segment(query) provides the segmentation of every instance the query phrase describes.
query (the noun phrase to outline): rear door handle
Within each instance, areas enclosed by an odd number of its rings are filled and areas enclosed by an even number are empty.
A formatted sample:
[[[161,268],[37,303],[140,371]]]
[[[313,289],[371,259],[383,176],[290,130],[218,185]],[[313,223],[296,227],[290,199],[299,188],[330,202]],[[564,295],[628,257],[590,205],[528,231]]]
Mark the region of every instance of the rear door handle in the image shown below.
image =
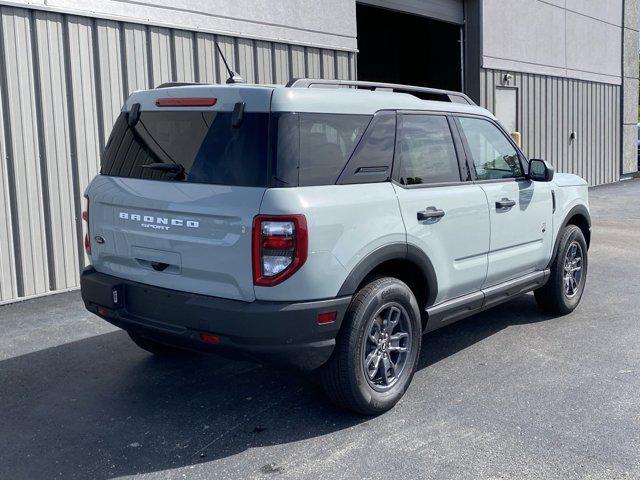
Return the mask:
[[[422,221],[441,218],[445,216],[445,212],[443,210],[437,209],[434,207],[428,207],[426,210],[417,212],[417,217],[418,221]]]
[[[502,200],[498,201],[495,202],[496,209],[503,209],[510,208],[516,205],[516,202],[507,198],[503,198]]]

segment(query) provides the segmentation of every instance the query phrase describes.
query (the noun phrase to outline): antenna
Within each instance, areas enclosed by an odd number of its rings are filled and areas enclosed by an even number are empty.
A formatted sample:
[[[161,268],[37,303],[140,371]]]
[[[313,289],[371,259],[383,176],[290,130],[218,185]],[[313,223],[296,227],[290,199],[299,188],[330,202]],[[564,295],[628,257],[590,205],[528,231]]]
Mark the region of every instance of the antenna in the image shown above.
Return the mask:
[[[226,59],[218,43],[216,42],[216,46],[220,56],[221,57],[228,72],[230,76],[226,81],[227,84],[242,83],[247,83],[238,73],[234,71],[230,68]]]

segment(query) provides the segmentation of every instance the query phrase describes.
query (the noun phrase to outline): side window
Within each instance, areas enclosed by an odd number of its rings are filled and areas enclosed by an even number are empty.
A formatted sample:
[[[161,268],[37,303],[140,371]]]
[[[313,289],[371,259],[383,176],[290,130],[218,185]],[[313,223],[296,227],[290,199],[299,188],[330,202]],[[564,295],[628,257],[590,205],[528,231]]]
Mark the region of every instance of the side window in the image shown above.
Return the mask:
[[[511,143],[507,139],[502,131],[489,121],[477,118],[459,117],[459,121],[471,152],[475,172],[478,180],[487,180],[523,177],[522,169],[518,153]]]
[[[299,182],[300,186],[325,185],[331,185],[335,183],[372,117],[365,115],[300,114],[300,121]]]
[[[338,180],[338,184],[349,184],[382,182],[388,180],[391,175],[391,169],[395,144],[396,126],[396,111],[381,111],[375,114]]]
[[[400,184],[409,185],[456,182],[461,180],[455,148],[448,122],[445,116],[414,114],[404,114],[399,117],[399,125],[396,156],[396,160],[399,164],[399,174]]]

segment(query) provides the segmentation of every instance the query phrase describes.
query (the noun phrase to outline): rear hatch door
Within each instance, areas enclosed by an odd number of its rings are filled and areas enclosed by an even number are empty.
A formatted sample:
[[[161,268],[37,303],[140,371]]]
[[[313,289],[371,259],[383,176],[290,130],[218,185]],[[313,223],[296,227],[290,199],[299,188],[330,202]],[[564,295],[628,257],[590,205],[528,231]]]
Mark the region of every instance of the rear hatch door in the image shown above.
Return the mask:
[[[263,195],[268,184],[270,155],[268,149],[269,112],[272,89],[256,87],[221,87],[198,86],[155,90],[133,94],[128,100],[115,125],[103,155],[101,173],[88,188],[91,231],[91,259],[96,271],[147,284],[204,295],[248,301],[254,300],[251,254],[252,218],[258,214]]]

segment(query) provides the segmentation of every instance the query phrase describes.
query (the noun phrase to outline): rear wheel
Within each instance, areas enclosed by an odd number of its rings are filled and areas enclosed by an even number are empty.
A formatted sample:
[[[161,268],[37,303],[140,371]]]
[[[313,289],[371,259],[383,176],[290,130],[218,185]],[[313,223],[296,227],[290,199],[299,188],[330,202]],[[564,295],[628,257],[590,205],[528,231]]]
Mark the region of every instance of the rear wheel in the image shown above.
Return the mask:
[[[558,314],[566,314],[572,312],[580,302],[584,289],[586,281],[588,262],[586,241],[580,228],[574,225],[568,225],[561,234],[558,250],[550,269],[550,278],[545,286],[535,291],[535,298],[540,308],[548,312]]]
[[[128,332],[129,335],[133,342],[139,347],[157,356],[171,356],[184,355],[188,351],[170,346],[153,340],[134,332]]]
[[[355,295],[348,310],[331,359],[321,370],[321,379],[326,393],[337,405],[363,414],[372,415],[382,413],[393,407],[405,393],[412,379],[418,359],[422,333],[419,307],[414,295],[407,285],[394,278],[380,278],[366,285]]]

